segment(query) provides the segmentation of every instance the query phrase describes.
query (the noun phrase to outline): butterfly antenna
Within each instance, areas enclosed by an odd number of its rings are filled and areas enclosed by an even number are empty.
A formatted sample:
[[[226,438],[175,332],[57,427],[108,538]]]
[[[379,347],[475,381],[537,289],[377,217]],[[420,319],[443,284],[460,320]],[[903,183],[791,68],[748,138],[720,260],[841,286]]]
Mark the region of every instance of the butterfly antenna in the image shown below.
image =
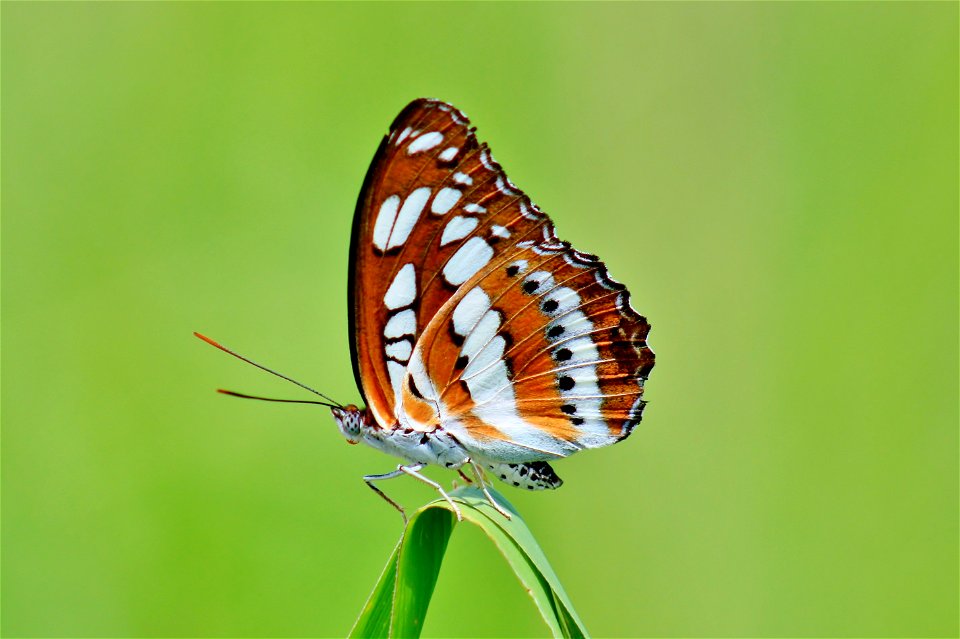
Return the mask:
[[[335,405],[327,402],[309,400],[302,400],[284,399],[270,398],[245,394],[223,389],[217,389],[217,392],[223,394],[235,397],[258,400],[265,401],[285,403],[315,404],[330,407],[339,407]]]
[[[330,402],[337,407],[342,408],[343,405],[320,392],[300,382],[253,361],[220,344],[214,340],[197,332],[193,332],[195,336],[209,344],[245,362],[294,384],[312,393],[321,397]],[[262,399],[266,401],[280,401],[293,402],[297,400],[274,400],[252,396],[248,396],[221,390],[223,393],[241,397],[256,399]]]

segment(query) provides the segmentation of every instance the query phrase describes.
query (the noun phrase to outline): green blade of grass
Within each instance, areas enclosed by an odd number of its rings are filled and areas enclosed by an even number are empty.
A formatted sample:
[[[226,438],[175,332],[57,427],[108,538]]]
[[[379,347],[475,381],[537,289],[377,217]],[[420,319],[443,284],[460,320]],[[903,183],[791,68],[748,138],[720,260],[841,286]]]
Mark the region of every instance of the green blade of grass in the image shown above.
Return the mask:
[[[393,604],[397,573],[398,560],[403,539],[402,537],[391,554],[379,579],[348,636],[352,638],[371,638],[388,636],[393,612]]]
[[[449,504],[441,499],[426,505],[414,514],[350,634],[351,637],[419,637],[427,609],[435,586],[443,556],[456,521]],[[494,544],[514,572],[554,637],[588,637],[587,632],[540,547],[516,509],[495,491],[494,497],[512,513],[512,519],[508,520],[491,507],[480,490],[473,487],[464,487],[450,494],[458,504],[466,521],[478,526]]]
[[[419,637],[438,576],[443,557],[456,519],[452,512],[438,509],[419,510],[407,527],[401,545],[390,637]]]
[[[418,511],[408,523],[397,545],[391,554],[379,579],[348,636],[352,638],[404,637],[418,637],[420,633],[455,519],[453,512],[437,509]]]

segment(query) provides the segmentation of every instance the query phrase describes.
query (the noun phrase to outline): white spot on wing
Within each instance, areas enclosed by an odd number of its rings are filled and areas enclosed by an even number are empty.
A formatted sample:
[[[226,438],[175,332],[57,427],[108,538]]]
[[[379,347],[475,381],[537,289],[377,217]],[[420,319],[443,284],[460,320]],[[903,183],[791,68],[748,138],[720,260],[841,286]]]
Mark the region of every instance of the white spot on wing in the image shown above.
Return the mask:
[[[581,302],[581,298],[577,292],[567,287],[558,287],[545,296],[542,304],[552,301],[557,303],[555,310],[551,312],[551,315],[556,315],[564,313],[578,307]]]
[[[511,235],[509,231],[505,227],[498,225],[492,225],[491,230],[493,235],[502,238],[509,238]]]
[[[509,265],[517,267],[518,273],[522,273],[526,272],[529,263],[525,260],[516,260]]]
[[[517,194],[515,187],[509,179],[502,175],[501,175],[496,178],[495,184],[497,189],[506,195],[512,196]]]
[[[457,203],[462,194],[459,190],[447,187],[443,187],[435,196],[431,205],[431,211],[436,214],[440,215],[445,214]]]
[[[410,155],[427,150],[436,146],[442,142],[443,138],[443,134],[436,132],[431,132],[423,135],[411,142],[407,149],[407,154]]]
[[[591,338],[587,335],[581,335],[572,339],[563,342],[562,347],[570,350],[572,354],[571,359],[565,365],[579,363],[594,362],[600,359],[599,352]]]
[[[502,358],[505,347],[505,339],[501,336],[496,336],[491,341],[468,366],[468,370],[464,370],[464,377],[472,399],[477,403],[487,402],[495,397],[506,386],[510,385],[507,368]]]
[[[539,295],[550,289],[554,286],[554,279],[551,273],[547,271],[535,271],[524,279],[525,284],[529,282],[533,282],[538,285],[529,293]]]
[[[457,250],[444,267],[443,272],[444,277],[450,284],[457,285],[462,284],[487,264],[493,256],[494,252],[492,248],[483,238],[473,236]]]
[[[469,218],[462,216],[456,216],[449,221],[445,227],[441,239],[440,246],[445,246],[450,243],[463,238],[470,234],[478,226],[478,220],[475,218]]]
[[[467,335],[473,328],[479,320],[490,309],[490,297],[479,287],[474,287],[467,292],[459,302],[452,313],[453,326],[456,333],[462,336]]]
[[[487,212],[485,208],[475,203],[469,203],[463,207],[465,212],[472,213],[478,214]]]
[[[472,360],[496,336],[501,324],[500,314],[493,310],[487,310],[477,323],[468,333],[460,352],[471,359],[463,374],[464,378],[468,377],[468,371],[477,372],[483,367],[480,363]],[[493,358],[485,358],[486,363],[490,363]]]
[[[548,323],[545,328],[549,340],[554,341],[570,337],[590,331],[593,325],[587,316],[580,310],[574,310]],[[563,331],[555,338],[550,338],[550,330],[557,326],[563,327]]]
[[[400,268],[386,292],[384,299],[385,306],[389,309],[395,309],[407,306],[412,303],[416,295],[416,280],[415,267],[411,262]]]
[[[384,336],[389,339],[402,337],[408,335],[414,335],[416,331],[416,317],[415,312],[411,309],[407,309],[391,316],[384,327]]]
[[[415,225],[432,191],[429,187],[420,187],[409,194],[403,203],[397,215],[393,230],[387,245],[387,249],[401,246],[406,241]]]
[[[449,147],[439,154],[439,159],[443,161],[449,161],[453,160],[456,156],[459,149],[456,147]]]
[[[409,359],[412,352],[412,347],[409,339],[396,342],[388,343],[385,347],[385,352],[388,358],[389,357],[405,363]]]
[[[481,148],[480,159],[484,167],[491,171],[496,171],[496,163],[493,158],[492,154],[487,147]]]
[[[534,204],[533,208],[529,207],[525,202],[521,200],[520,205],[520,209],[521,213],[525,218],[533,220],[537,220],[541,219],[541,215],[539,215],[539,211]]]
[[[373,233],[373,242],[376,247],[384,251],[395,221],[400,203],[400,198],[396,195],[391,195],[383,201],[376,220]]]
[[[461,349],[461,354],[468,357],[468,363],[461,376],[468,384],[471,394],[475,401],[489,400],[490,395],[484,396],[478,395],[473,386],[482,387],[491,394],[503,386],[498,380],[494,383],[488,380],[490,368],[501,360],[506,343],[504,337],[496,335],[501,325],[501,316],[495,311],[491,310],[486,312],[467,337]]]
[[[411,127],[406,127],[399,136],[396,140],[397,145],[401,144],[411,133]]]
[[[460,172],[456,172],[453,176],[453,180],[459,184],[466,185],[473,185],[473,179],[468,175],[464,173]]]
[[[394,390],[396,398],[401,396],[399,392],[402,387],[403,380],[406,372],[406,367],[400,363],[388,360],[386,364],[391,386]]]

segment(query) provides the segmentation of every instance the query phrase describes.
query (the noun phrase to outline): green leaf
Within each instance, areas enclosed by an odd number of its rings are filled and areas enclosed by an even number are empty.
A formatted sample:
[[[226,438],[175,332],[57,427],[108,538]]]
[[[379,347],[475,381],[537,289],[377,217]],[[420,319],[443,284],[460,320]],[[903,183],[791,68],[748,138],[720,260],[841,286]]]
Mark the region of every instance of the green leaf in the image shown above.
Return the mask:
[[[439,499],[418,510],[411,519],[351,632],[349,637],[419,637],[427,609],[435,587],[442,559],[456,520],[449,504],[445,500]],[[554,637],[588,637],[587,632],[540,547],[516,509],[495,491],[491,491],[498,502],[513,515],[509,521],[491,506],[481,491],[474,487],[463,487],[450,494],[458,504],[465,521],[478,526],[494,544],[514,572]]]
[[[349,634],[350,637],[364,638],[385,637],[389,635],[390,623],[393,610],[394,591],[396,582],[398,560],[403,537],[392,552],[382,573],[376,585]]]

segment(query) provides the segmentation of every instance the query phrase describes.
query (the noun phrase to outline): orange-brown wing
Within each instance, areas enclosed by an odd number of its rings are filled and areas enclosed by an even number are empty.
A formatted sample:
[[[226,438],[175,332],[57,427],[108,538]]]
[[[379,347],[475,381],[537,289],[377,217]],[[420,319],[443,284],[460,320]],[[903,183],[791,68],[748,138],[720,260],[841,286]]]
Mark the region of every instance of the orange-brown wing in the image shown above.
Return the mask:
[[[465,115],[446,103],[421,98],[408,105],[395,120],[376,153],[362,188],[355,216],[351,242],[350,309],[354,372],[372,414],[381,426],[389,429],[399,424],[427,431],[438,426],[436,405],[424,399],[432,383],[422,373],[422,364],[411,360],[416,344],[426,326],[461,286],[504,250],[527,238],[537,237],[547,220],[507,179],[484,145],[479,144]],[[407,376],[408,369],[420,371],[417,375]]]
[[[392,363],[393,413],[403,427],[426,431],[442,426],[477,457],[508,462],[548,459],[619,441],[628,435],[641,417],[643,384],[655,361],[646,341],[649,323],[630,306],[628,291],[611,277],[597,257],[577,251],[556,238],[551,221],[508,179],[485,145],[478,145],[463,115],[440,103],[415,103],[415,112],[446,107],[459,128],[450,147],[445,146],[451,129],[442,129],[443,143],[437,145],[437,166],[428,165],[409,188],[430,188],[429,200],[446,188],[454,191],[441,213],[413,226],[405,247],[391,249],[399,255],[382,280],[381,289],[405,268],[415,272],[417,307],[410,319],[412,349],[402,362]],[[395,138],[403,146],[406,132],[433,130],[401,115],[385,145]],[[385,201],[397,188],[387,188],[372,203]],[[451,168],[438,163],[449,148]],[[371,307],[383,297],[377,292],[368,303]]]
[[[566,456],[581,449],[608,445],[627,437],[642,416],[644,383],[654,364],[654,355],[645,342],[650,324],[631,307],[626,287],[609,277],[603,264],[596,257],[578,252],[554,237],[551,225],[545,225],[538,239],[521,241],[466,282],[429,324],[413,353],[431,379],[440,422],[475,456],[506,462],[520,462]]]

